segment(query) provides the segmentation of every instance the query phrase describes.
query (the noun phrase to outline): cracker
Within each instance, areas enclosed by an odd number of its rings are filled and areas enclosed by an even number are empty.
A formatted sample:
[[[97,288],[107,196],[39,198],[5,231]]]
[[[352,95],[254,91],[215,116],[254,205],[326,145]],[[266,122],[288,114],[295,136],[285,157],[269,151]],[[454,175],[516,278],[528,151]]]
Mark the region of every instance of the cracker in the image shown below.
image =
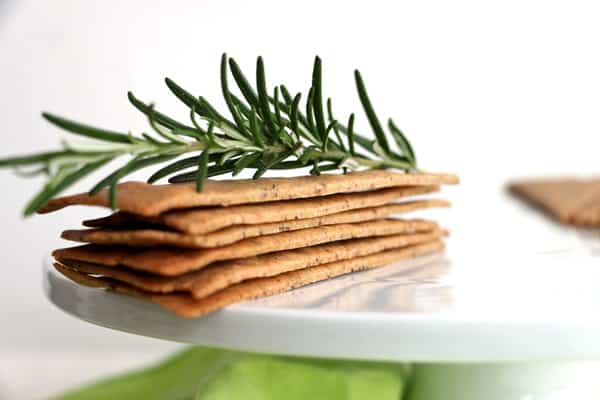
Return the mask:
[[[122,247],[87,245],[56,250],[52,253],[56,259],[70,259],[95,263],[110,266],[122,265],[155,274],[171,276],[178,275],[202,268],[211,263],[226,260],[253,256],[272,252],[317,245],[334,241],[375,236],[381,236],[412,232],[426,232],[437,228],[437,224],[431,221],[419,220],[402,220],[385,219],[352,224],[342,224],[306,229],[247,239],[222,247],[206,249],[182,249],[167,247],[159,248],[139,249]]]
[[[73,241],[106,245],[124,245],[136,247],[150,247],[160,245],[165,245],[186,248],[207,248],[223,246],[248,238],[335,224],[362,222],[425,208],[450,206],[448,202],[441,200],[425,200],[358,209],[320,217],[251,225],[236,225],[217,231],[201,235],[193,235],[160,229],[107,229],[67,230],[62,233],[62,238]]]
[[[173,277],[158,276],[125,268],[117,268],[70,260],[61,261],[65,266],[87,274],[100,275],[114,279],[145,291],[162,293],[179,292],[190,292],[193,298],[203,298],[225,288],[249,279],[273,276],[287,272],[318,265],[367,255],[393,249],[431,241],[441,238],[446,232],[441,229],[426,233],[401,234],[381,237],[349,240],[267,254],[253,257],[221,262],[204,269],[179,276]]]
[[[232,304],[245,301],[282,293],[293,289],[353,272],[380,267],[388,264],[434,252],[441,251],[444,247],[443,241],[436,240],[431,242],[378,253],[366,256],[321,265],[285,273],[271,277],[265,278],[252,279],[227,288],[202,299],[195,299],[188,294],[153,294],[136,289],[130,285],[124,284],[109,278],[96,277],[84,274],[67,268],[57,263],[55,266],[57,270],[73,281],[87,286],[104,287],[122,293],[144,298],[160,305],[186,318],[196,318],[209,314]]]
[[[202,193],[196,192],[195,183],[170,184],[166,185],[153,185],[140,182],[126,182],[118,185],[118,206],[120,210],[143,216],[156,216],[168,210],[196,207],[221,205],[221,206],[314,197],[338,193],[371,190],[389,187],[404,186],[426,186],[458,183],[458,177],[450,174],[414,174],[394,172],[382,170],[368,170],[346,174],[325,174],[318,176],[305,176],[289,178],[269,178],[238,180],[206,181]],[[110,207],[109,193],[106,189],[94,195],[82,194],[62,197],[51,200],[41,209],[39,213],[48,213],[72,205],[92,205]]]
[[[512,192],[551,215],[563,223],[582,226],[600,226],[600,180],[592,180],[560,179],[554,180],[524,181],[511,184],[509,188]]]
[[[118,227],[126,225],[130,226],[135,225],[147,226],[156,225],[161,225],[160,217],[143,217],[121,211],[117,211],[107,216],[91,219],[84,220],[82,224],[87,227],[94,228],[105,228]]]
[[[406,187],[385,189],[369,192],[331,195],[307,199],[292,200],[226,207],[213,207],[169,212],[156,217],[142,217],[131,214],[117,213],[112,216],[83,222],[87,226],[122,226],[128,219],[132,223],[144,223],[152,225],[163,225],[182,232],[198,235],[222,229],[231,226],[243,224],[260,224],[311,218],[338,213],[345,211],[388,204],[400,198],[425,194],[438,191],[440,187],[434,186],[423,186],[419,187]]]

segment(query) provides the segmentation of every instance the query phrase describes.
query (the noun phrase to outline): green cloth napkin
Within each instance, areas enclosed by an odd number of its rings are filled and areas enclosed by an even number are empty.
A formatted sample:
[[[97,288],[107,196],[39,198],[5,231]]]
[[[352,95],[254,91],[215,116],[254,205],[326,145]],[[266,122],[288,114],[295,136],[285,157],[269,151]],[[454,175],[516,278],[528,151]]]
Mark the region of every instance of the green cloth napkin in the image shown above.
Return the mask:
[[[63,400],[206,400],[361,400],[401,400],[408,371],[407,365],[401,364],[315,359],[262,355],[193,346],[155,367],[109,379],[81,389],[75,390],[57,398]]]

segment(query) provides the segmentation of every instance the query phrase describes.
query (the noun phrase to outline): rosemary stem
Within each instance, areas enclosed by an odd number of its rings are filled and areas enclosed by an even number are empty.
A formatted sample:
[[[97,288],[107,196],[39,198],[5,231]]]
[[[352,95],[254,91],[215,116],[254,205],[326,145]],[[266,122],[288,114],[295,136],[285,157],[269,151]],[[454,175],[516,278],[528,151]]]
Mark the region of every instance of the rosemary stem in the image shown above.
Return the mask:
[[[376,160],[360,157],[355,156],[350,158],[361,166],[371,168],[392,167],[400,169],[409,169],[411,168],[410,164],[401,161],[390,159],[380,160]],[[322,158],[329,159],[333,159],[342,160],[348,158],[348,154],[340,151],[327,151],[318,153]]]
[[[253,87],[234,60],[223,54],[221,64],[221,90],[234,121],[225,118],[204,96],[195,96],[168,78],[164,80],[171,91],[188,109],[192,125],[182,123],[154,109],[153,103],[144,103],[129,93],[128,99],[148,120],[153,132],[137,134],[102,129],[44,112],[43,117],[54,125],[72,134],[95,140],[95,142],[74,143],[65,140],[60,150],[0,159],[0,167],[11,167],[32,176],[47,174],[47,183],[26,208],[25,215],[33,213],[49,200],[80,180],[118,158],[129,159],[126,163],[97,183],[92,189],[92,194],[109,186],[113,205],[118,206],[116,194],[118,182],[130,174],[148,167],[169,162],[149,177],[150,184],[166,177],[171,182],[195,181],[197,190],[202,190],[205,178],[226,174],[236,175],[246,168],[256,170],[255,179],[272,169],[294,169],[312,166],[311,175],[340,168],[343,172],[360,168],[394,168],[406,171],[418,171],[414,150],[406,137],[390,118],[384,127],[378,118],[368,95],[361,74],[355,70],[355,81],[359,98],[374,134],[374,139],[354,132],[354,113],[349,117],[347,128],[333,116],[332,101],[323,91],[321,58],[315,57],[311,84],[307,96],[298,93],[293,97],[283,84],[272,90],[268,87],[262,57],[257,60],[256,87]],[[237,85],[237,90],[228,81],[230,72]],[[388,133],[397,145],[392,149],[387,138]],[[305,98],[305,104],[300,108],[300,100]],[[241,92],[242,97],[235,96],[234,91]],[[361,147],[360,152],[355,151],[355,144]],[[328,98],[326,109],[323,103],[324,98]],[[347,148],[343,138],[349,143]]]

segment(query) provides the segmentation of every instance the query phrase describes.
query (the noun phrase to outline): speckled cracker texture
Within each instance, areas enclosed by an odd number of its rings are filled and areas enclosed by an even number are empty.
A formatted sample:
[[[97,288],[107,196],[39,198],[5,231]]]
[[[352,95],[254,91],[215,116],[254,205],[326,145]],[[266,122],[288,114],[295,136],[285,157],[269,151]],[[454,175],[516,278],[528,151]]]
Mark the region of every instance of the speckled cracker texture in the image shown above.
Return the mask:
[[[154,294],[137,289],[130,285],[122,283],[113,279],[93,276],[67,268],[59,263],[55,264],[56,269],[70,279],[80,284],[96,287],[104,287],[118,292],[143,298],[158,304],[186,318],[197,318],[211,313],[235,303],[281,293],[316,282],[353,272],[380,267],[401,260],[415,257],[434,252],[441,251],[444,247],[443,241],[437,240],[431,242],[385,251],[370,255],[320,265],[284,273],[272,277],[252,279],[229,287],[201,299],[196,299],[190,295],[182,293],[166,294]]]

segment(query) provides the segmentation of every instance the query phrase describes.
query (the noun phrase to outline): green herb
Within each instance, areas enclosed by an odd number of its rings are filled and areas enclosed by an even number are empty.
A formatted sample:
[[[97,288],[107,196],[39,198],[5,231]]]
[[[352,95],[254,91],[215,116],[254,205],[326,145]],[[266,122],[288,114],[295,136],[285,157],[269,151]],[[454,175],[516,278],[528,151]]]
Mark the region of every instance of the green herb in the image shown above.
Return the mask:
[[[12,167],[22,176],[47,175],[47,183],[26,207],[24,214],[29,215],[43,207],[49,200],[97,169],[122,156],[130,157],[128,161],[92,187],[90,194],[108,188],[113,208],[117,207],[117,183],[135,171],[176,159],[184,155],[189,156],[162,167],[149,178],[150,183],[169,176],[169,182],[195,182],[198,191],[202,191],[204,180],[208,177],[231,173],[236,175],[245,169],[255,169],[254,180],[269,170],[310,168],[310,173],[317,175],[324,171],[340,169],[344,171],[362,168],[392,168],[408,171],[416,171],[416,159],[413,149],[405,135],[390,119],[387,125],[397,149],[392,148],[370,101],[360,72],[355,71],[355,81],[359,98],[374,134],[375,140],[358,134],[354,128],[354,114],[350,115],[347,127],[333,117],[332,102],[328,97],[325,110],[323,99],[321,60],[315,57],[311,86],[301,108],[301,92],[293,96],[283,84],[269,91],[263,59],[258,56],[256,68],[256,88],[252,86],[236,62],[224,54],[221,61],[220,75],[222,91],[231,119],[221,114],[202,96],[196,97],[166,77],[167,88],[190,110],[190,124],[183,123],[161,113],[128,92],[128,97],[133,106],[147,117],[153,133],[143,132],[137,135],[100,129],[47,113],[41,114],[47,121],[71,133],[94,140],[83,143],[65,141],[61,150],[0,159],[0,167]],[[230,73],[242,97],[231,92],[228,78]]]

